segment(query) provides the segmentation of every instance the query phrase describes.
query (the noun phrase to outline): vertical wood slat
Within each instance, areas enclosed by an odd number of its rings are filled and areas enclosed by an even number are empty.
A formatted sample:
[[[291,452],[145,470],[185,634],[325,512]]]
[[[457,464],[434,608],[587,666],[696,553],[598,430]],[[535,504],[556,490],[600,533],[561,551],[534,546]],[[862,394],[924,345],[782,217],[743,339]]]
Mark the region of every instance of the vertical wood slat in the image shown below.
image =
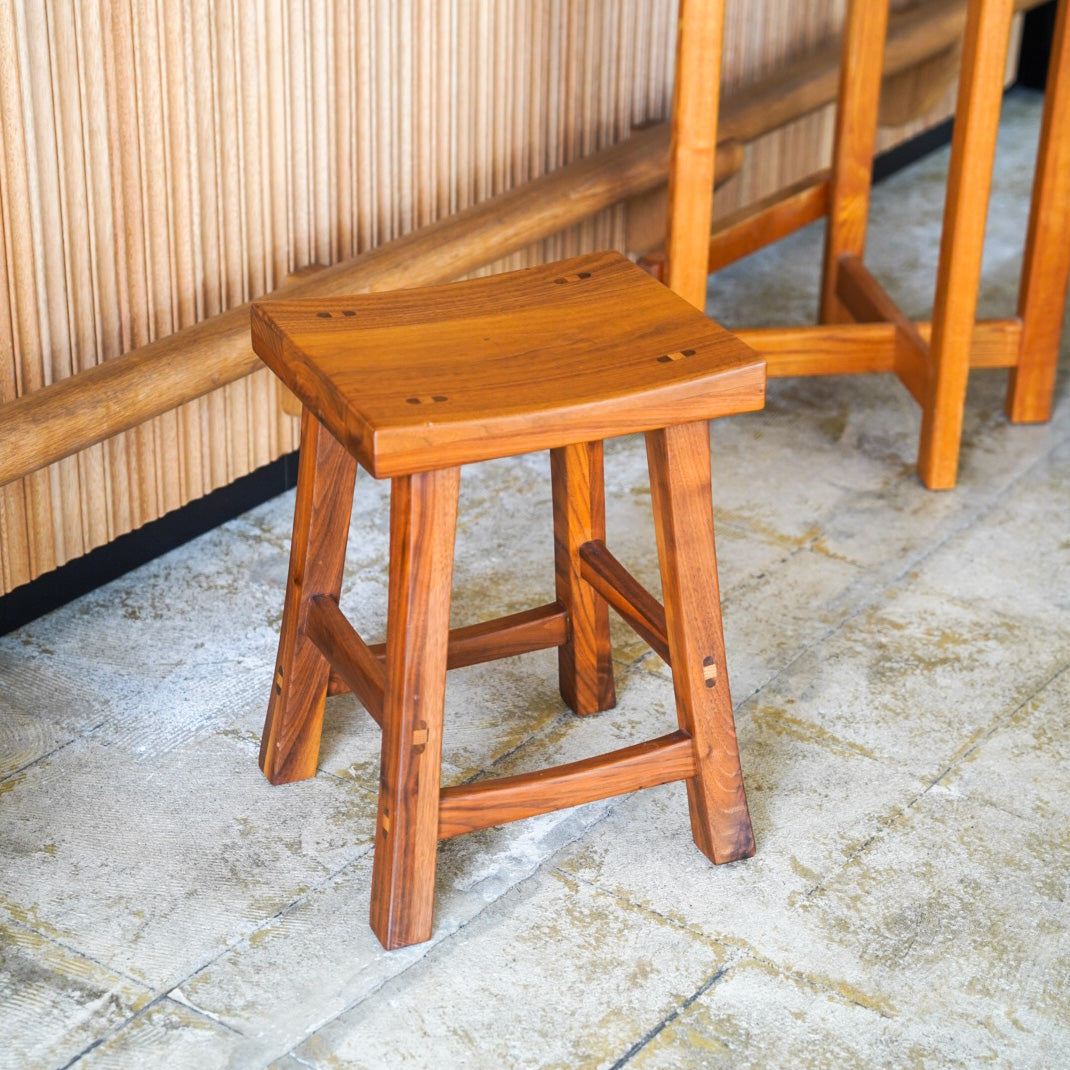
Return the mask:
[[[1003,84],[1004,61],[1013,17],[1013,0],[990,0],[969,5],[955,126],[953,137],[933,314],[931,395],[923,407],[918,469],[920,477],[929,489],[949,489],[955,486],[972,337]]]
[[[705,309],[707,281],[707,239],[711,224],[724,17],[724,0],[680,0],[672,131],[670,151],[666,250],[668,258],[667,285],[698,308]]]
[[[47,5],[0,0],[0,256],[0,398],[21,394],[273,288],[306,263],[345,258],[626,136],[632,125],[667,117],[671,93],[677,0],[270,0],[252,5],[241,0],[59,0]],[[270,375],[260,372],[0,491],[0,594],[296,447],[296,422],[279,412]],[[723,83],[738,86],[835,29],[844,0],[727,0]],[[501,270],[600,246],[624,246],[624,209],[618,207],[485,270]],[[764,148],[769,181],[776,182],[791,162]],[[725,188],[726,209],[738,192]]]

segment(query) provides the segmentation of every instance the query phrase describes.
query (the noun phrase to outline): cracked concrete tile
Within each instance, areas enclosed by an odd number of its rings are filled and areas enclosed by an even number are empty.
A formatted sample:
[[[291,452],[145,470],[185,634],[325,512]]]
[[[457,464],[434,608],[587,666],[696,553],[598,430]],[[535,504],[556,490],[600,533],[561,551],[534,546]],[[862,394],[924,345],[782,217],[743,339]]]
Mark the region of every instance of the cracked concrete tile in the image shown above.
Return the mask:
[[[167,987],[204,964],[369,847],[374,823],[374,798],[328,776],[274,789],[257,770],[254,751],[222,735],[157,761],[139,762],[121,749],[81,740],[4,782],[3,806],[0,810],[0,852],[5,860],[0,912],[150,986]]]
[[[1070,951],[1065,912],[1070,870],[1065,823],[1061,836],[1046,836],[1027,821],[975,799],[937,788],[932,790],[808,898],[800,910],[793,944],[775,934],[756,949],[785,972],[799,972],[830,987],[844,985],[882,1001],[889,1015],[954,1039],[958,1056],[968,1065],[1060,1065],[1070,1047]]]
[[[545,869],[495,903],[464,929],[464,938],[443,955],[439,948],[367,999],[314,1034],[293,1053],[314,1068],[425,1066],[587,1068],[612,1066],[637,1041],[725,965],[726,950],[652,914],[559,873]]]
[[[99,1038],[114,1029],[149,1003],[153,994],[134,982],[19,924],[0,924],[0,1019],[3,1023],[3,1036],[0,1042],[0,1070],[25,1070],[29,1067],[62,1067]]]
[[[972,750],[949,773],[941,783],[957,793],[975,797],[1033,823],[1037,828],[1050,828],[1057,836],[1067,823],[1065,802],[1070,796],[1070,740],[1067,733],[1067,711],[1070,707],[1070,668],[1061,673]]]
[[[5,721],[36,722],[40,727],[32,732],[42,739],[73,738],[76,733],[91,731],[112,714],[120,701],[103,683],[86,677],[78,664],[71,664],[50,645],[50,638],[42,633],[31,635],[21,631],[17,634],[0,637],[0,713]]]
[[[1065,663],[1065,653],[1046,631],[927,593],[928,584],[915,580],[908,587],[888,592],[886,597],[790,665],[759,695],[761,708],[793,725],[809,727],[814,737],[867,754],[931,781],[958,756],[983,737],[989,728],[1027,699]]]
[[[38,717],[12,711],[4,711],[0,716],[0,781],[68,743],[75,738],[75,733]]]
[[[1029,481],[1011,488],[986,514],[984,524],[970,527],[937,551],[918,568],[918,580],[933,590],[1012,618],[1048,627],[1058,634],[1050,641],[1064,645],[1070,630],[1070,441],[1065,441],[1031,469]]]
[[[277,1053],[295,1046],[314,1030],[364,1000],[467,927],[483,911],[535,871],[556,852],[582,834],[602,813],[591,807],[543,816],[439,845],[433,937],[426,943],[390,952],[384,951],[368,925],[372,859],[367,854],[191,977],[172,996],[241,1032],[260,1050]]]
[[[799,550],[770,565],[752,584],[723,600],[723,623],[731,693],[736,705],[755,694],[805,650],[817,644],[852,611],[857,598],[866,591],[870,578],[855,566],[806,550]],[[652,656],[643,663],[666,675],[668,667]]]
[[[801,977],[784,974],[764,962],[746,959],[730,967],[715,985],[703,992],[628,1062],[629,1070],[703,1070],[721,1067],[760,1070],[775,1066],[820,1070],[832,1066],[846,1070],[869,1070],[873,1067],[964,1068],[969,1065],[960,1058],[953,1038],[931,1036],[907,1022],[889,1017],[878,1007],[861,1004],[853,994],[821,988]]]
[[[195,1067],[199,1070],[258,1070],[265,1065],[260,1055],[245,1055],[243,1038],[185,1007],[166,999],[151,1006],[110,1037],[72,1064],[72,1070],[138,1070],[147,1067]]]

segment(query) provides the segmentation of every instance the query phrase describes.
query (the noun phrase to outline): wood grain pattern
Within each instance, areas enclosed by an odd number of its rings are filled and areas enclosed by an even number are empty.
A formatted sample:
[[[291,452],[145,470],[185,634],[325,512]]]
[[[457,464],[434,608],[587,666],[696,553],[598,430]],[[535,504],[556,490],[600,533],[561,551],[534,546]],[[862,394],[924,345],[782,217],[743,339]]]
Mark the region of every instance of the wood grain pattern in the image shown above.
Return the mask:
[[[579,553],[582,578],[596,590],[655,651],[667,664],[670,659],[663,607],[628,571],[607,548],[603,542],[592,541],[582,544]]]
[[[705,309],[707,284],[706,239],[711,223],[724,29],[724,0],[680,0],[678,22],[671,142],[669,160],[668,209],[665,245],[668,263],[665,275],[666,284],[698,309]]]
[[[366,293],[451,281],[663,180],[669,128],[663,125],[642,133],[614,149],[560,170],[521,190],[510,191],[339,265],[294,277],[277,296],[294,297]],[[5,405],[0,414],[0,485],[248,375],[260,365],[248,341],[250,305],[245,304],[173,334]]]
[[[647,445],[658,552],[676,705],[681,730],[693,737],[697,762],[697,774],[687,782],[692,832],[697,846],[716,864],[752,856],[754,844],[738,752],[723,640],[713,522],[709,433],[706,423],[693,423],[647,433]]]
[[[0,211],[5,216],[5,289],[15,303],[0,358],[16,389],[0,396],[1,403],[51,385],[274,289],[280,280],[304,263],[341,261],[627,136],[634,123],[665,117],[672,45],[656,24],[672,22],[672,0],[579,0],[566,20],[560,3],[396,0],[299,4],[188,3],[172,0],[143,4],[0,1],[0,127],[4,132]],[[175,370],[169,407],[180,406],[110,440],[2,492],[0,582],[5,590],[295,448],[298,426],[276,411],[272,378],[262,372],[229,386],[207,369],[200,379]],[[624,210],[614,207],[518,252],[509,267],[622,243]],[[103,393],[86,402],[88,420],[115,425],[155,390]],[[51,449],[70,451],[77,443],[46,422]],[[247,318],[237,328],[248,370],[259,368],[249,357]],[[544,63],[531,61],[533,38]]]
[[[410,0],[371,0],[370,5],[234,6],[71,4],[31,5],[16,19],[14,0],[0,1],[0,107],[4,142],[5,288],[11,299],[6,340],[0,347],[0,404],[41,391],[34,403],[1,409],[0,482],[15,481],[0,493],[0,582],[6,590],[294,448],[295,424],[275,407],[275,386],[251,358],[242,313],[200,335],[182,330],[268,291],[303,264],[346,259],[605,147],[668,113],[675,0],[577,0],[566,20],[553,4],[532,8],[527,0],[502,0],[486,11],[468,0],[417,13]],[[722,210],[791,182],[822,162],[829,113],[820,111],[835,95],[837,8],[812,0],[785,7],[779,0],[728,1],[723,48],[724,102],[720,125],[726,137],[753,138],[742,175],[718,197]],[[538,199],[554,206],[532,229],[509,221],[502,238],[534,241],[496,265],[506,268],[624,242],[625,209],[618,205],[548,238],[540,228],[576,201],[567,187],[547,187]],[[964,24],[963,0],[934,0],[892,17],[884,71],[907,69],[922,51],[953,42]],[[438,231],[400,255],[416,270],[447,237]],[[662,183],[670,133],[664,123],[640,169],[655,161]],[[633,172],[620,158],[605,157],[605,182]],[[475,234],[484,257],[505,255],[488,237]],[[400,275],[386,285],[415,285],[440,279]],[[916,125],[880,135],[881,146],[916,131]],[[145,345],[152,359],[127,363],[125,354]],[[781,136],[761,136],[789,121]],[[53,470],[18,478],[47,463]]]
[[[315,775],[330,665],[305,630],[308,602],[314,595],[326,595],[336,602],[340,592],[356,467],[355,461],[307,411],[302,422],[302,440],[291,552],[275,675],[260,747],[260,768],[273,785],[308,778]]]
[[[612,708],[616,703],[609,629],[608,608],[603,597],[582,579],[580,551],[590,540],[605,540],[605,501],[602,442],[571,444],[551,450],[551,468],[556,596],[565,608],[569,622],[568,639],[558,649],[559,688],[563,699],[575,713],[584,715]]]
[[[850,0],[842,45],[832,166],[829,182],[829,209],[823,256],[822,284],[818,318],[821,323],[845,322],[850,318],[837,302],[836,286],[840,257],[849,253],[862,257],[864,250],[868,213],[872,163],[876,142],[877,122],[889,5],[881,0]]]
[[[984,235],[1004,77],[1004,66],[1014,5],[1012,0],[975,0],[969,5],[953,137],[933,314],[932,367],[928,399],[923,407],[918,466],[919,475],[929,489],[949,489],[956,484],[964,403],[970,361],[969,350],[974,324]]]
[[[1020,360],[1008,383],[1006,413],[1012,421],[1033,422],[1049,420],[1070,276],[1070,0],[1061,0],[1057,13],[1033,191],[1018,306],[1023,328]]]
[[[785,377],[803,375],[896,372],[900,345],[898,328],[890,323],[840,324],[801,329],[796,327],[743,330],[736,332],[738,337],[766,360],[768,377]],[[1010,368],[1018,361],[1022,323],[1016,318],[976,322],[969,351],[971,368]],[[932,331],[932,323],[919,322],[915,324],[921,338],[928,344]]]
[[[352,691],[375,721],[382,726],[385,674],[383,665],[346,618],[335,600],[326,595],[314,595],[309,601],[305,629],[306,634],[328,661],[333,674],[337,674],[345,684],[344,690]],[[328,694],[342,693],[343,688],[333,687],[328,683]]]
[[[442,789],[439,810],[439,839],[445,838],[556,810],[687,778],[694,775],[696,763],[693,741],[684,731],[677,731],[665,736],[584,760],[531,773]]]
[[[432,926],[447,645],[459,481],[459,469],[449,468],[394,479],[391,492],[390,547],[386,669],[379,799],[371,890],[371,927],[385,948],[390,949],[429,939]]]
[[[836,287],[836,295],[842,306],[853,320],[860,323],[875,322],[888,322],[895,328],[894,371],[920,406],[927,400],[930,371],[930,350],[915,324],[906,317],[857,255],[845,253],[840,259]]]
[[[508,274],[432,288],[322,300],[270,302],[253,306],[253,341],[259,355],[375,477],[384,477],[603,438],[690,420],[757,409],[764,403],[764,370],[760,361],[731,335],[617,253],[606,252]],[[686,350],[687,360],[659,359]],[[404,361],[405,379],[399,382],[398,363]],[[616,311],[608,322],[605,307]],[[644,406],[633,404],[641,392]]]

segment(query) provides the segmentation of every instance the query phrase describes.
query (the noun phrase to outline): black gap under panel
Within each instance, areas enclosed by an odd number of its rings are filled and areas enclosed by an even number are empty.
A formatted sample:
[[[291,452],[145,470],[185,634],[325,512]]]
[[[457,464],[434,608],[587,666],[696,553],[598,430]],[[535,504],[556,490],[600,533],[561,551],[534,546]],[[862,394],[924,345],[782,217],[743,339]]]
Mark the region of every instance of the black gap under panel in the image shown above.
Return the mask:
[[[0,635],[5,634],[63,605],[176,548],[223,523],[295,486],[298,454],[293,452],[167,514],[13,590],[0,598]]]

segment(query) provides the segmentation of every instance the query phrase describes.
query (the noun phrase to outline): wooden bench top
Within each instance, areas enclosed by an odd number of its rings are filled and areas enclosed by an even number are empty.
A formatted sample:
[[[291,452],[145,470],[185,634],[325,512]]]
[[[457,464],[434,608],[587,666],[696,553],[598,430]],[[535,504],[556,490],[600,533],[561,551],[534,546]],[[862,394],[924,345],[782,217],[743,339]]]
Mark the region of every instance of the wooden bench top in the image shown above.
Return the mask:
[[[441,286],[333,298],[257,302],[252,307],[253,349],[333,435],[376,477],[391,477],[758,409],[764,404],[765,365],[751,349],[616,252],[601,252],[531,269]]]

